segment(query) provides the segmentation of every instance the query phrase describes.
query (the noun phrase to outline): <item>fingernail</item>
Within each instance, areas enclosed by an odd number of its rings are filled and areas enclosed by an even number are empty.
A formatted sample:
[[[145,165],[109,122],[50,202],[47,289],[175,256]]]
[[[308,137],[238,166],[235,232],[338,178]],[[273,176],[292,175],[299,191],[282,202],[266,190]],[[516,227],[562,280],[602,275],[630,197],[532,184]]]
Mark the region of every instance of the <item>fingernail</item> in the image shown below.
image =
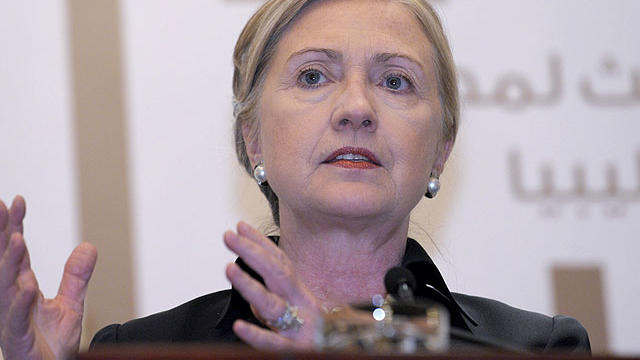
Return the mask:
[[[236,233],[230,230],[229,230],[224,233],[224,235],[223,240],[225,244],[225,245],[231,249],[235,242],[236,244],[238,237],[238,235]]]
[[[230,278],[232,274],[232,268],[233,263],[228,263],[225,270],[225,273],[227,277],[230,281]]]
[[[242,221],[238,223],[238,232],[247,235],[252,233],[253,229],[252,225],[249,224],[249,223]]]

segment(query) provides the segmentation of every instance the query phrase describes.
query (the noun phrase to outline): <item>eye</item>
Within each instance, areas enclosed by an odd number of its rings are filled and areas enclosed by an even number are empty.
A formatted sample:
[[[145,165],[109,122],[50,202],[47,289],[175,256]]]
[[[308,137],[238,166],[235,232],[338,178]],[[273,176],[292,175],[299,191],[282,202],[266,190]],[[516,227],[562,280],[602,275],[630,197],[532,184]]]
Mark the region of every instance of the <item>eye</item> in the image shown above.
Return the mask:
[[[316,87],[328,81],[324,74],[318,70],[312,68],[308,69],[302,71],[297,81],[304,87]]]
[[[383,86],[393,91],[402,92],[410,89],[411,84],[410,80],[406,77],[402,75],[398,74],[390,74],[385,77],[382,82]]]

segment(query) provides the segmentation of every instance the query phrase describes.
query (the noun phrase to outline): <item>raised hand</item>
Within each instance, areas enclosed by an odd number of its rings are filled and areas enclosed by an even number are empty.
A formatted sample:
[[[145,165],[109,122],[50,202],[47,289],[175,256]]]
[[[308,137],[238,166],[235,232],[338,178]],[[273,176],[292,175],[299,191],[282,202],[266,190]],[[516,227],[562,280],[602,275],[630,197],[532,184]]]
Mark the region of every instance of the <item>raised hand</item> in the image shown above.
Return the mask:
[[[23,221],[26,211],[25,200],[18,195],[14,200],[9,210],[0,199],[0,344],[5,360],[21,359],[61,359],[78,350],[80,338],[84,303],[88,282],[93,271],[97,258],[97,252],[94,246],[84,242],[76,247],[66,262],[62,280],[56,297],[52,299],[45,299],[40,290],[34,273],[31,269],[29,255],[23,236]]]
[[[244,222],[240,222],[237,227],[237,232],[228,231],[223,235],[226,246],[238,255],[264,279],[265,285],[252,278],[236,264],[229,264],[225,273],[233,286],[251,306],[256,316],[272,329],[268,330],[242,320],[237,320],[233,326],[234,332],[244,341],[254,347],[268,350],[287,349],[308,349],[312,347],[318,322],[322,319],[324,312],[321,305],[301,281],[297,277],[289,259],[272,241]],[[286,313],[288,307],[295,307],[302,324],[294,322],[290,328],[283,330],[276,326],[277,319]]]

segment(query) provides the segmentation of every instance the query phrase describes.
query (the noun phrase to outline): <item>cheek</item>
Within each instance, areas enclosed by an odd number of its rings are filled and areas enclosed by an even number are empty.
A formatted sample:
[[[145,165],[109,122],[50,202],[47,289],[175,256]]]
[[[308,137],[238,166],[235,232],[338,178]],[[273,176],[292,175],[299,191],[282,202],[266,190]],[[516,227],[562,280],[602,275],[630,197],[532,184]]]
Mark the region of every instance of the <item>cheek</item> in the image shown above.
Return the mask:
[[[439,110],[434,112],[431,107],[426,106],[415,111],[407,112],[402,115],[403,121],[396,121],[393,127],[394,134],[388,138],[395,143],[390,145],[393,155],[395,164],[404,172],[410,172],[417,175],[426,176],[431,169],[435,160],[437,153],[439,141],[441,137],[442,127],[440,120]]]
[[[424,194],[430,173],[435,162],[439,140],[440,127],[431,125],[424,120],[421,125],[414,126],[401,137],[395,139],[403,139],[398,146],[401,150],[397,155],[396,164],[392,172],[394,186],[397,190],[397,196],[400,202],[404,204],[411,204],[411,208],[421,199]]]
[[[261,121],[261,140],[263,156],[268,167],[276,178],[285,177],[290,177],[292,172],[301,175],[307,172],[309,167],[313,160],[313,151],[324,130],[319,107],[305,106],[282,95],[273,97],[267,102],[263,103],[262,109],[267,110],[262,112]]]

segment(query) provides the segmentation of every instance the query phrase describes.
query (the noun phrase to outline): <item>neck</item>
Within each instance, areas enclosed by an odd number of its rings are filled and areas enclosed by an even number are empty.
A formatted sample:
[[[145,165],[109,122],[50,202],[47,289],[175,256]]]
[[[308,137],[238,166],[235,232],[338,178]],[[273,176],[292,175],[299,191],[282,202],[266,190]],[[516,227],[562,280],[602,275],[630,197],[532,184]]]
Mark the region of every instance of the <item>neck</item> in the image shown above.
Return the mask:
[[[408,216],[398,225],[399,221],[375,221],[339,220],[333,219],[326,221],[317,218],[309,219],[295,215],[281,208],[280,246],[290,259],[299,278],[320,301],[327,307],[367,301],[375,294],[385,294],[384,275],[389,268],[400,264],[405,251],[409,220]]]

